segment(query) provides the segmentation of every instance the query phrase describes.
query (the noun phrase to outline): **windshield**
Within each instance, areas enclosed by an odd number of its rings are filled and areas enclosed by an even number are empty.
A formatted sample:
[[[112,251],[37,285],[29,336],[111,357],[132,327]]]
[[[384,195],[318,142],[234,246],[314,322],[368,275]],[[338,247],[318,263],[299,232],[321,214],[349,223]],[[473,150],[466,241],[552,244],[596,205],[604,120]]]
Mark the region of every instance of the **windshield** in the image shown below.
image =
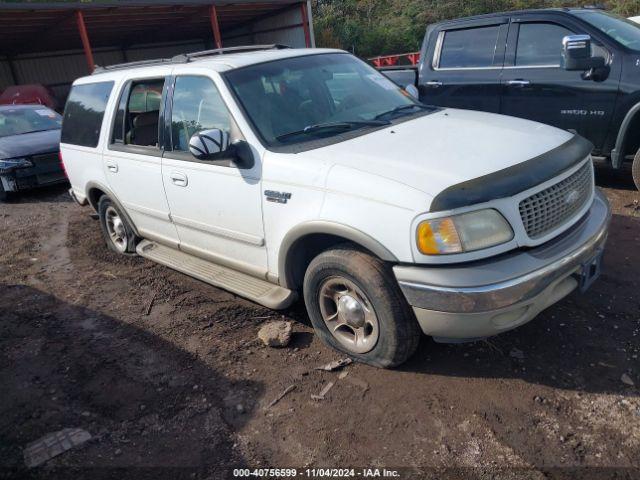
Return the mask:
[[[351,55],[336,53],[290,58],[246,67],[228,72],[226,78],[232,89],[262,137],[269,146],[280,146],[339,135],[350,129],[367,129],[379,127],[392,118],[379,119],[381,114],[386,114],[390,117],[414,114],[423,110],[409,107],[418,104],[399,87],[374,69]],[[408,108],[389,113],[393,110],[403,106]]]
[[[605,12],[599,11],[586,11],[582,10],[573,12],[577,16],[598,29],[624,46],[633,50],[640,51],[640,25],[625,18]]]
[[[61,116],[52,110],[45,107],[38,107],[36,108],[12,108],[0,110],[0,137],[24,134],[39,131],[60,129],[62,121]]]

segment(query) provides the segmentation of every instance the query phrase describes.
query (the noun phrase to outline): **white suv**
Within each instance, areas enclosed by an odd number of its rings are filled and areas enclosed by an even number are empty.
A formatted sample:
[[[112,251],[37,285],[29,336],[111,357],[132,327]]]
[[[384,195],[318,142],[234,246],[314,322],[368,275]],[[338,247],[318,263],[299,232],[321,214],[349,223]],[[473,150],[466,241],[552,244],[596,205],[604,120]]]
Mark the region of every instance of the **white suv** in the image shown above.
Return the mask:
[[[301,292],[317,334],[328,344],[358,360],[384,368],[400,364],[416,350],[421,331],[440,341],[457,342],[485,337],[522,325],[578,287],[586,289],[598,275],[610,216],[609,205],[594,185],[590,143],[571,133],[529,121],[492,114],[424,106],[368,65],[343,51],[319,49],[298,50],[272,46],[209,51],[166,59],[104,68],[74,82],[64,113],[61,150],[76,202],[96,209],[108,247],[122,254],[135,253],[271,308],[286,309]]]

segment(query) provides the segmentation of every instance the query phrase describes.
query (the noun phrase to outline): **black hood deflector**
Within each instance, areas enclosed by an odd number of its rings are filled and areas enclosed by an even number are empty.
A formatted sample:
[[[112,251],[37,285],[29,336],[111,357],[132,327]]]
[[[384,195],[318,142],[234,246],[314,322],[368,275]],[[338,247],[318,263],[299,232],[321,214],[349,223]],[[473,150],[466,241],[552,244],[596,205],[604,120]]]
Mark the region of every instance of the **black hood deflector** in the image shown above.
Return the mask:
[[[430,212],[445,211],[487,202],[493,200],[512,196],[536,186],[553,178],[581,162],[593,151],[593,144],[581,136],[576,135],[567,142],[539,156],[529,160],[496,172],[452,186],[444,190],[435,197],[431,205]]]

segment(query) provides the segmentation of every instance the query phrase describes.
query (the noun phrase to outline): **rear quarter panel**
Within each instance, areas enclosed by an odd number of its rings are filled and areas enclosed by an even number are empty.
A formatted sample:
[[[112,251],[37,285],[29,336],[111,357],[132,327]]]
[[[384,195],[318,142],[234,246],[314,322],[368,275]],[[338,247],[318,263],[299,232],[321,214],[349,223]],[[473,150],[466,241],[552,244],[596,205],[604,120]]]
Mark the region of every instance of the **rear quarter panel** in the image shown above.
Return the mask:
[[[113,111],[117,100],[116,92],[119,90],[121,83],[120,79],[110,78],[97,78],[90,81],[83,79],[78,82],[87,83],[106,81],[115,81],[103,118],[98,145],[94,148],[64,143],[59,144],[64,165],[75,196],[82,203],[87,200],[88,190],[93,185],[108,188],[108,181],[106,177],[103,162],[103,153],[109,134],[109,128]],[[63,129],[65,128],[63,121]]]

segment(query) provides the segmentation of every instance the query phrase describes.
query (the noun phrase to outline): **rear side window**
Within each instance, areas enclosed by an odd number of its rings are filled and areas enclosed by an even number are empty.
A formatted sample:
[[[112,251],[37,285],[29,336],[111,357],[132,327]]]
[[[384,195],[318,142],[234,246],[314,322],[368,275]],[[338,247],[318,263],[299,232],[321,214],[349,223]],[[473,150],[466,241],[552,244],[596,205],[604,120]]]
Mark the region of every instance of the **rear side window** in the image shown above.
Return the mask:
[[[96,147],[99,140],[100,131],[106,107],[114,82],[101,82],[74,86],[71,91],[65,107],[61,137],[61,142],[76,145],[88,147]]]
[[[112,144],[119,144],[158,148],[159,144],[159,132],[160,112],[162,103],[165,78],[158,79],[148,79],[140,81],[131,81],[125,86],[122,92],[118,109],[114,118],[113,134],[111,140]]]
[[[519,28],[519,32],[516,56],[516,66],[560,66],[562,51],[562,39],[573,32],[559,25],[548,23],[522,23]]]
[[[457,30],[445,31],[438,68],[470,68],[489,67],[493,65],[500,26],[492,26]]]

